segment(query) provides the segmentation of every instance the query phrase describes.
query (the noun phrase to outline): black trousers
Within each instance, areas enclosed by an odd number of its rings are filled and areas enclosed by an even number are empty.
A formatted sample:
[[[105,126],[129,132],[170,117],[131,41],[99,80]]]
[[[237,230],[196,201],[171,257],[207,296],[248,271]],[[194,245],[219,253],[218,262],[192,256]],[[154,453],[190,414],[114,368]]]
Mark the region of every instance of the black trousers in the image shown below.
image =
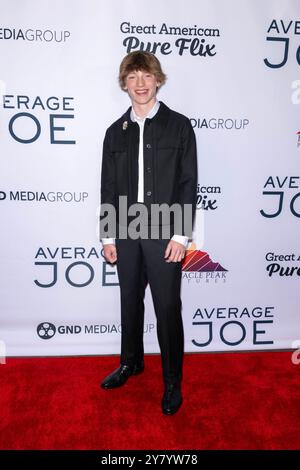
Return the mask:
[[[169,239],[120,239],[116,238],[117,256],[117,269],[120,287],[121,305],[121,324],[122,328],[121,349],[121,364],[133,365],[143,359],[144,354],[143,339],[144,317],[144,297],[146,287],[149,281],[157,322],[157,332],[161,355],[162,363],[163,379],[166,384],[175,383],[180,383],[182,376],[182,371],[184,344],[183,329],[181,310],[182,305],[180,296],[181,280],[181,262],[165,262],[164,255]]]

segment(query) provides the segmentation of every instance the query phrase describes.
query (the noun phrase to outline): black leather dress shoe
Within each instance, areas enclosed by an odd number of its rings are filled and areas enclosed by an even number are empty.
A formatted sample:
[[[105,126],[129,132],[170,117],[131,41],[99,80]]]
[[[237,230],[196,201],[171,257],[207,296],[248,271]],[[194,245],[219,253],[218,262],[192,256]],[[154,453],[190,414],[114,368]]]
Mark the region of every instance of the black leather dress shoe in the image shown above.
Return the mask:
[[[177,412],[181,405],[183,400],[182,397],[180,386],[173,384],[168,384],[170,385],[166,385],[164,394],[162,400],[162,409],[163,413],[167,415],[171,415]]]
[[[113,372],[104,379],[101,384],[101,387],[105,389],[117,388],[125,384],[130,376],[139,374],[143,372],[144,368],[144,362],[141,363],[134,366],[122,365],[121,363],[120,367]]]

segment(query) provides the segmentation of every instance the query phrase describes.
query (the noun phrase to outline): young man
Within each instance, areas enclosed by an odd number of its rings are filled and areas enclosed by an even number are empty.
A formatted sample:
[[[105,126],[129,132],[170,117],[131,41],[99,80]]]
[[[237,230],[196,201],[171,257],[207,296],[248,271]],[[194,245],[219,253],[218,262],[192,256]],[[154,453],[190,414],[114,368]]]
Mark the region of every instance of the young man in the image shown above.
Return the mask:
[[[143,329],[144,319],[144,293],[149,281],[157,320],[157,333],[161,353],[163,377],[165,387],[161,405],[164,414],[175,414],[182,402],[181,386],[184,345],[180,292],[181,282],[181,264],[191,231],[180,225],[187,212],[192,226],[196,206],[197,162],[195,136],[188,118],[170,109],[156,98],[157,90],[165,83],[166,77],[157,58],[151,53],[136,51],[128,54],[121,63],[119,74],[120,87],[129,95],[132,105],[125,114],[108,128],[104,139],[101,180],[101,223],[103,224],[103,207],[110,203],[117,212],[116,238],[102,238],[105,259],[110,263],[117,263],[121,300],[121,354],[120,367],[102,381],[102,388],[109,389],[121,386],[132,376],[144,371]],[[132,230],[125,239],[122,230],[133,222],[130,207],[139,207],[141,211],[147,210],[141,225],[143,236],[132,235]],[[161,204],[171,207],[175,204],[184,212],[176,218],[172,213],[167,221],[154,219],[151,212],[155,205]],[[126,197],[127,219],[119,206],[120,196]]]

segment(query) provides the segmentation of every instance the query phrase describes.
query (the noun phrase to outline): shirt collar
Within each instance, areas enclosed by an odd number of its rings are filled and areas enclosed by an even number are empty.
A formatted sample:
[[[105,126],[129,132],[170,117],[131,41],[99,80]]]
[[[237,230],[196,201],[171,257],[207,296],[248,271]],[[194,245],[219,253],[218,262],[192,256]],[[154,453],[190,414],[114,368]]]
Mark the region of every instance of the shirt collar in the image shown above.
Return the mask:
[[[133,107],[131,108],[130,117],[133,122],[135,122],[136,121],[141,123],[145,121],[146,118],[152,119],[156,114],[157,113],[160,106],[160,103],[157,99],[154,105],[147,115],[142,119],[138,117],[134,111]]]

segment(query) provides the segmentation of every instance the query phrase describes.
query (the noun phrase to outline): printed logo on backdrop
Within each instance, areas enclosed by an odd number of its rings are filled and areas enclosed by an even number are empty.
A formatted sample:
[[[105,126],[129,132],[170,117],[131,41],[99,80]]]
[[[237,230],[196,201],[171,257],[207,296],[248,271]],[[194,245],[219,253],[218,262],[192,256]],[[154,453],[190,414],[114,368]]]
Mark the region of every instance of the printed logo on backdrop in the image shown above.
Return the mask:
[[[298,131],[297,134],[297,148],[300,148],[300,131]]]
[[[265,65],[274,69],[284,67],[290,60],[292,64],[297,63],[300,65],[300,21],[277,19],[273,19],[269,25],[267,31],[268,37],[267,35],[266,40],[270,45],[270,51],[268,55],[264,60]],[[294,44],[293,38],[296,40]]]
[[[74,97],[68,96],[51,96],[47,97],[12,94],[3,94],[1,98],[0,105],[3,111],[3,116],[7,116],[7,121],[6,128],[9,135],[12,140],[21,144],[31,144],[37,142],[41,137],[47,142],[51,144],[72,145],[76,144],[73,133],[72,126],[72,122],[75,118]]]
[[[221,194],[221,187],[219,186],[202,186],[198,184],[197,187],[197,209],[201,209],[207,211],[214,211],[219,208],[218,207],[220,196],[216,196]]]
[[[65,336],[82,335],[88,335],[111,334],[121,334],[121,324],[87,324],[83,325],[73,324],[61,324],[56,327],[54,324],[47,322],[43,322],[36,327],[37,334],[40,338],[45,340],[52,339],[56,334]],[[155,325],[152,323],[148,323],[144,325],[144,333],[148,334],[152,333],[155,329]]]
[[[91,285],[94,283],[106,287],[119,285],[116,268],[105,261],[102,248],[87,248],[82,246],[74,247],[66,246],[68,247],[39,247],[36,252],[35,257],[34,264],[36,268],[36,278],[33,280],[36,286],[42,288],[51,288],[56,285],[67,285],[76,288],[83,288]]]
[[[211,260],[210,255],[206,252],[197,249],[196,244],[192,243],[191,247],[188,249],[182,265],[182,272],[183,270],[182,278],[186,280],[190,283],[192,281],[199,283],[204,280],[207,283],[212,281],[216,283],[220,281],[226,282],[226,273],[229,271],[223,267],[219,262],[215,262]]]
[[[67,30],[61,30],[59,31],[51,29],[32,29],[0,27],[0,40],[10,40],[22,42],[41,42],[50,43],[48,42],[57,43],[65,43],[70,37],[71,33]]]
[[[295,253],[282,254],[277,254],[273,252],[269,252],[265,255],[265,259],[267,262],[266,270],[269,277],[276,278],[290,278],[300,276],[300,254],[296,255]]]
[[[272,337],[272,329],[274,321],[274,306],[256,306],[254,307],[216,307],[206,308],[204,307],[198,308],[192,316],[193,334],[192,344],[198,348],[204,348],[208,346],[213,342],[215,344],[219,341],[226,347],[235,347],[244,343],[259,347],[274,344]]]
[[[264,197],[265,205],[260,211],[262,216],[268,218],[275,218],[281,215],[281,213],[288,213],[295,217],[300,217],[300,176],[269,176],[266,181],[263,188],[264,190],[262,193]]]
[[[40,338],[43,339],[47,340],[53,337],[55,337],[54,336],[56,332],[56,328],[52,323],[44,322],[40,324],[39,324],[37,328],[37,333]]]
[[[220,32],[219,28],[207,27],[203,25],[171,25],[166,23],[137,25],[130,21],[123,21],[120,25],[120,30],[123,36],[122,44],[126,49],[126,53],[138,50],[150,52],[155,54],[159,53],[163,55],[176,54],[180,56],[187,55],[206,58],[215,56],[217,54],[216,45],[217,41],[220,36]]]
[[[246,130],[249,123],[249,119],[245,118],[217,117],[208,118],[208,117],[199,118],[191,117],[190,120],[191,124],[194,129],[198,129],[221,130]]]
[[[23,202],[31,202],[70,203],[76,203],[85,202],[89,195],[88,192],[82,191],[83,192],[59,191],[37,191],[15,190],[1,191],[0,189],[0,201]]]
[[[195,282],[199,283],[203,281],[207,283],[212,282],[216,283],[220,281],[226,282],[226,277],[228,270],[223,267],[219,262],[215,262],[211,260],[210,256],[207,252],[197,249],[197,241],[193,241],[186,252],[186,255],[182,263],[182,279],[186,280],[188,283]],[[202,186],[198,185],[197,190],[197,210],[202,210],[213,213],[218,207],[218,202],[221,196],[215,196],[221,194],[221,186]]]

